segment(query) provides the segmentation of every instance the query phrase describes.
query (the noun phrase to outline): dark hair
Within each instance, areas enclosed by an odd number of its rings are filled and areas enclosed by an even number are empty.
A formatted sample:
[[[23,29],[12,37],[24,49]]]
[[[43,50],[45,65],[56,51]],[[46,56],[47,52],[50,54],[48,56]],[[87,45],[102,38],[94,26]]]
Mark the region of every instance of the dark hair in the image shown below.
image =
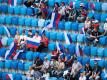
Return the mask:
[[[55,5],[56,4],[59,8],[59,3],[57,2],[55,2],[54,7]]]

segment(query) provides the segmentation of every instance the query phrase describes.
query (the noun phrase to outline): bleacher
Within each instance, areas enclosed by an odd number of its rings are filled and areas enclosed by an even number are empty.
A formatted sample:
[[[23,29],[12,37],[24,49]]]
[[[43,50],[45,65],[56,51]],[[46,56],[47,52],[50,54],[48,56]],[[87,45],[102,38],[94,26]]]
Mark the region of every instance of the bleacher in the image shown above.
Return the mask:
[[[37,52],[27,51],[18,58],[18,60],[7,60],[5,61],[1,60],[0,63],[0,80],[6,80],[6,74],[12,74],[14,79],[12,80],[26,80],[24,79],[24,75],[29,69],[36,57],[40,57],[43,61],[45,56],[47,56],[50,61],[51,57],[51,51],[55,50],[56,48],[56,43],[54,42],[58,41],[58,42],[63,44],[64,46],[64,47],[68,48],[70,52],[72,55],[75,54],[76,50],[76,44],[79,43],[80,43],[83,50],[83,52],[84,56],[82,56],[78,57],[78,61],[82,63],[82,65],[84,65],[88,62],[90,62],[90,64],[93,68],[94,64],[94,60],[92,59],[98,58],[102,59],[98,61],[98,65],[107,69],[107,36],[104,36],[99,39],[99,42],[97,46],[93,46],[92,44],[89,46],[85,45],[86,41],[86,37],[85,35],[80,33],[82,28],[84,27],[84,23],[73,22],[69,21],[60,21],[58,24],[58,29],[53,29],[46,31],[46,36],[50,41],[48,47],[48,51],[41,53]],[[0,0],[0,36],[2,36],[3,37],[1,41],[3,43],[3,47],[1,48],[0,49],[0,58],[3,59],[4,59],[6,51],[9,49],[10,44],[14,41],[14,37],[16,33],[16,30],[18,30],[21,35],[24,29],[26,29],[26,36],[28,33],[27,29],[32,29],[32,33],[35,34],[36,30],[40,30],[38,31],[41,32],[43,27],[47,25],[50,21],[51,20],[44,20],[44,22],[40,24],[39,25],[39,20],[41,19],[34,17],[36,16],[32,16],[32,9],[30,8],[25,7],[23,3],[27,0],[17,0],[17,6],[9,6],[8,4],[8,0]],[[78,9],[81,2],[84,3],[88,11],[88,17],[93,17],[98,20],[99,20],[100,24],[100,27],[99,27],[102,33],[104,31],[103,28],[104,23],[107,17],[107,3],[105,2],[96,2],[92,1],[88,2],[87,0],[82,1],[82,0],[48,0],[48,4],[51,9],[53,7],[55,2],[58,2],[59,4],[63,1],[67,4],[68,4],[72,1],[72,3],[75,5],[75,9]],[[65,44],[65,39],[63,30],[64,31],[65,31],[71,35],[72,40],[72,44],[68,45],[69,44]],[[3,26],[7,26],[10,31],[11,36],[10,38],[6,37],[7,34],[3,27]],[[90,5],[92,4],[95,6],[94,13],[93,13]],[[52,77],[48,80],[60,80],[53,77]],[[39,8],[35,8],[35,12],[37,12]],[[102,80],[103,80],[103,74],[102,76]]]

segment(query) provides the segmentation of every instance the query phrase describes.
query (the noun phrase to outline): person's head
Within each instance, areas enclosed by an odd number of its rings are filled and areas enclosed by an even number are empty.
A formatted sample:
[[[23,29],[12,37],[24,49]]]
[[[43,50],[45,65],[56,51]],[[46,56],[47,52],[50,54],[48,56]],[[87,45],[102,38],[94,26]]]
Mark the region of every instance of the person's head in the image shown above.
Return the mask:
[[[45,33],[41,35],[43,36],[41,37],[46,37]]]
[[[91,66],[90,65],[87,61],[86,66],[87,67]]]
[[[65,6],[65,3],[63,2],[62,1],[61,6]]]
[[[88,17],[87,16],[86,21],[90,21],[90,18]]]
[[[77,63],[78,62],[76,58],[74,61],[74,63]]]
[[[16,35],[19,35],[19,33],[20,32],[16,31]]]
[[[23,30],[22,35],[25,35],[25,30]]]
[[[34,69],[33,68],[32,65],[29,69],[30,71]]]
[[[55,7],[59,7],[59,3],[57,1],[54,5]]]
[[[98,66],[98,62],[95,62],[94,65],[96,69]]]
[[[32,30],[28,30],[28,34],[31,35],[32,35]]]
[[[84,8],[84,3],[80,3],[80,8]]]
[[[38,36],[39,35],[39,31],[36,31],[35,36]]]
[[[46,57],[43,59],[46,61],[48,61],[48,58]]]

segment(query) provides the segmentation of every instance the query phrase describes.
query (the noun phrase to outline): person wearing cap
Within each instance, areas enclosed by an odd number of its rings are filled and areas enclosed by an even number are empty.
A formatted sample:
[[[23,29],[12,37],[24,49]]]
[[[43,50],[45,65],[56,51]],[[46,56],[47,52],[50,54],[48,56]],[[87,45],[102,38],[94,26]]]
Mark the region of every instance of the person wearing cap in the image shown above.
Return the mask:
[[[84,22],[86,18],[87,14],[87,12],[84,8],[84,4],[82,3],[80,3],[80,9],[78,11],[78,17],[77,18],[78,22]]]
[[[107,18],[106,21],[104,25],[104,36],[107,36]]]
[[[86,80],[89,80],[89,78],[92,74],[92,68],[88,62],[87,62],[84,69],[86,78],[88,79]]]
[[[77,59],[75,60],[74,61],[72,65],[71,72],[72,79],[78,80],[78,76],[81,69],[83,68],[80,62],[77,61]]]
[[[99,80],[101,76],[101,71],[102,73],[101,68],[96,61],[94,64],[94,67],[92,71],[92,74],[89,78],[89,80]]]
[[[62,2],[60,7],[59,10],[60,8],[59,12],[61,15],[61,20],[65,19],[65,13],[66,7],[64,2]]]
[[[65,15],[66,13],[66,22],[67,20],[72,21],[76,21],[77,12],[76,8],[75,10],[71,4],[66,8]]]
[[[92,27],[95,28],[99,28],[99,21],[97,20],[93,20],[92,23]]]

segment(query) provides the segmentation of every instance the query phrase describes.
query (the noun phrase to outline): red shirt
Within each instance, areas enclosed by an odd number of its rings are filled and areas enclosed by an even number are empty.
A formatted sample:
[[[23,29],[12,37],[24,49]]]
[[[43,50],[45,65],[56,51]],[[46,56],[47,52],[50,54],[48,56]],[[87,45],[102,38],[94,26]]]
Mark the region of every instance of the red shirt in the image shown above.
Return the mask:
[[[2,48],[2,44],[0,40],[0,48]]]
[[[48,47],[49,39],[46,37],[42,37],[41,43],[42,41],[45,45],[45,47]]]

